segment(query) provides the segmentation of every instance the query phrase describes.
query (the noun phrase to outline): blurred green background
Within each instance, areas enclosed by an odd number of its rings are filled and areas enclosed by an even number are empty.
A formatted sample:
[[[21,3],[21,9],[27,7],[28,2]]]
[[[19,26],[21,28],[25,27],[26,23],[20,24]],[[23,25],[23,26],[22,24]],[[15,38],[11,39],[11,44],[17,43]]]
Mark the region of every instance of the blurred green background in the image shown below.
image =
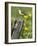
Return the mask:
[[[23,28],[22,29],[19,34],[19,39],[25,39],[29,38],[27,39],[32,38],[32,8],[30,7],[13,7],[12,5],[11,10],[11,27],[13,30],[15,19],[18,18],[22,20],[24,20]],[[20,15],[18,12],[19,8],[23,13],[25,15]],[[11,31],[12,31],[12,30],[11,29]]]

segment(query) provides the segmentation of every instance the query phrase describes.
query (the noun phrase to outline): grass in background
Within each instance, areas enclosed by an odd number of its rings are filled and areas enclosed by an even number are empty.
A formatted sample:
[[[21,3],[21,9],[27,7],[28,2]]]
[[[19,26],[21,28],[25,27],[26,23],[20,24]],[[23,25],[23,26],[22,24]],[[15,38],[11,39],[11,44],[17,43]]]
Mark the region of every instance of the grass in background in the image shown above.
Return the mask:
[[[31,8],[27,7],[11,7],[11,27],[13,30],[15,19],[18,18],[24,21],[24,23],[22,29],[19,34],[19,39],[25,39],[29,38],[27,39],[32,38],[32,8],[30,7]],[[18,12],[19,8],[23,13],[24,15],[20,15]],[[25,14],[25,13],[26,13],[27,14]],[[12,30],[11,29],[11,31],[12,31]]]

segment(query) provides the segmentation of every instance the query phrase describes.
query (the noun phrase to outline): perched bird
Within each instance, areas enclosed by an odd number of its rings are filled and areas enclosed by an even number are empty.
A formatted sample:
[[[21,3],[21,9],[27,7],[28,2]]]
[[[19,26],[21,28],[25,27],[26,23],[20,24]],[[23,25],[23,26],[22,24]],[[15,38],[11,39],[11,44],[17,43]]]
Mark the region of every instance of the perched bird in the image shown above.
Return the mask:
[[[19,8],[18,13],[21,15],[27,15],[27,12],[23,11],[22,12]]]
[[[22,12],[19,8],[18,12],[23,18],[28,19],[28,17],[29,17],[27,12],[23,11]]]
[[[24,15],[19,8],[18,12],[20,15]]]

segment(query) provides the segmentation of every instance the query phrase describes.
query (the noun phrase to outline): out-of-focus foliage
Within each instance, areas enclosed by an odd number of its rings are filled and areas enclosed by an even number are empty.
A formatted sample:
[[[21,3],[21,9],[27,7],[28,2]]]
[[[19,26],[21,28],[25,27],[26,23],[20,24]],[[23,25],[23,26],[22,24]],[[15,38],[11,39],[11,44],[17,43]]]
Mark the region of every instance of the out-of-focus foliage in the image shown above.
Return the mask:
[[[32,38],[32,8],[27,7],[23,8],[25,7],[11,7],[11,23],[12,29],[14,27],[14,23],[16,18],[18,18],[24,21],[24,23],[22,29],[19,34],[19,38],[22,39]],[[19,9],[23,12],[27,14],[25,15],[26,14],[22,15],[21,15],[18,13],[18,9]]]

